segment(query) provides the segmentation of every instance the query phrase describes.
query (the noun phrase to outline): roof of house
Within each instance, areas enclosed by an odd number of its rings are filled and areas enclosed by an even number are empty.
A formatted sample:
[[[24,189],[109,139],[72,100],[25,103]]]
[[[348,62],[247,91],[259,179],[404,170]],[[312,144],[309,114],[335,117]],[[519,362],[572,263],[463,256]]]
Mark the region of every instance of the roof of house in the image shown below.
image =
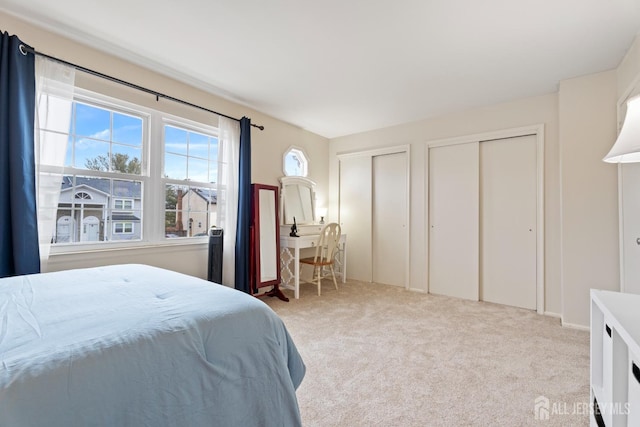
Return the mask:
[[[116,214],[114,213],[111,217],[106,219],[110,219],[114,221],[140,221],[140,218],[136,217],[135,215],[129,214]]]
[[[141,182],[135,181],[129,181],[113,179],[75,176],[75,186],[78,187],[82,185],[93,188],[106,194],[110,194],[114,197],[140,199],[142,186]],[[73,185],[73,176],[64,176],[61,187],[62,190],[72,189]],[[113,181],[113,191],[111,187]]]
[[[199,188],[191,188],[191,192],[192,191],[199,196],[209,203],[212,204],[217,204],[217,192],[215,189]],[[187,195],[189,193],[186,193],[183,197]]]

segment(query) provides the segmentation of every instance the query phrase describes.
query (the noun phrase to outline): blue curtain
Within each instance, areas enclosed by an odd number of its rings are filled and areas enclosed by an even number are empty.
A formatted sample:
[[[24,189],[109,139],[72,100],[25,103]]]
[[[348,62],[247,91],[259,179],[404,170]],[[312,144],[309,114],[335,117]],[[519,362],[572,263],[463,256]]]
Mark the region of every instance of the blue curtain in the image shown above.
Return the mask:
[[[34,146],[35,90],[35,62],[33,53],[24,55],[19,49],[23,43],[16,37],[2,31],[0,42],[0,277],[34,273],[40,272],[36,201]]]
[[[239,173],[239,182],[238,215],[236,237],[235,268],[235,288],[251,295],[250,272],[250,233],[251,211],[251,122],[249,118],[243,117],[240,121]]]

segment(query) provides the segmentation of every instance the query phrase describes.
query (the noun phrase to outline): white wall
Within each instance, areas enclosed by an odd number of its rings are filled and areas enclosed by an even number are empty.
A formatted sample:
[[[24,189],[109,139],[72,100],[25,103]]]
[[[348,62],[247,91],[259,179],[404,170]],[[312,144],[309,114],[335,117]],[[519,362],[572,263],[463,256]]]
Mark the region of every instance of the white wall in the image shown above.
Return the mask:
[[[252,182],[278,186],[278,179],[282,174],[282,156],[291,144],[303,148],[310,158],[309,177],[317,182],[317,191],[319,200],[326,200],[328,185],[328,140],[299,128],[204,91],[135,65],[113,56],[72,41],[53,32],[39,28],[0,11],[0,20],[3,30],[15,35],[38,51],[190,102],[235,117],[249,116],[253,123],[264,125],[265,131],[252,128]],[[161,266],[201,277],[206,277],[206,258],[207,244],[200,244],[163,248],[139,248],[124,250],[62,255],[53,255],[47,267],[48,271],[79,267],[87,267],[121,262],[144,263]],[[166,100],[156,101],[155,97],[82,73],[77,73],[76,85],[95,91],[102,91],[108,95],[217,126],[217,116]]]
[[[638,35],[619,66],[616,71],[617,83],[617,95],[619,101],[628,95],[630,91],[636,91],[640,90],[640,35]]]
[[[559,100],[562,213],[562,273],[563,323],[584,326],[589,325],[589,288],[619,290],[619,272],[617,167],[602,161],[616,139],[616,77],[615,70],[564,81],[560,83]]]
[[[330,144],[330,191],[332,208],[337,207],[338,189],[338,163],[336,155],[342,153],[403,144],[411,144],[411,183],[410,202],[411,206],[410,255],[410,289],[426,291],[426,278],[427,246],[425,222],[427,213],[425,184],[426,178],[426,143],[432,140],[484,133],[539,124],[545,124],[545,173],[545,310],[550,313],[561,314],[560,267],[560,215],[558,121],[558,98],[556,93],[543,96],[525,99],[489,107],[459,112],[441,117],[334,139]]]

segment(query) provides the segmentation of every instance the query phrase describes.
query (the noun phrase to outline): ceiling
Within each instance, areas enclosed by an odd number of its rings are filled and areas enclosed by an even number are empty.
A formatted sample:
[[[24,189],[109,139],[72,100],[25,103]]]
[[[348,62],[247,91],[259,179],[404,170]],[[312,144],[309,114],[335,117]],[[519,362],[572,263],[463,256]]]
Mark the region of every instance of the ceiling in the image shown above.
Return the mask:
[[[99,1],[73,0],[0,0],[0,9],[35,24],[152,69],[323,136],[331,138],[442,115],[454,111],[556,92],[560,80],[616,68],[640,29],[640,0],[290,0],[121,0]]]

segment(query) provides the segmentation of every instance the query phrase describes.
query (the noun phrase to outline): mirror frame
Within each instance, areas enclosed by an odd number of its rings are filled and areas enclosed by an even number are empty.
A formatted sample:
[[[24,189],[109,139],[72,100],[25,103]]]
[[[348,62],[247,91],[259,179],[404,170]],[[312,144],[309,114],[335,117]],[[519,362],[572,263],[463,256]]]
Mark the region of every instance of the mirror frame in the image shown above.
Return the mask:
[[[280,177],[280,215],[281,225],[290,225],[294,223],[287,222],[287,210],[285,197],[286,197],[285,187],[289,185],[297,185],[309,188],[311,199],[310,201],[311,205],[311,221],[306,220],[302,221],[296,218],[296,224],[314,224],[316,221],[316,205],[315,182],[305,177],[293,176]]]
[[[252,184],[253,212],[253,231],[252,242],[255,271],[252,272],[255,278],[255,288],[258,289],[262,287],[279,284],[281,282],[279,228],[278,193],[279,190],[277,186],[273,186],[261,184]],[[267,277],[263,276],[265,268],[273,272]],[[272,196],[274,202],[262,204],[261,201],[269,201]]]

